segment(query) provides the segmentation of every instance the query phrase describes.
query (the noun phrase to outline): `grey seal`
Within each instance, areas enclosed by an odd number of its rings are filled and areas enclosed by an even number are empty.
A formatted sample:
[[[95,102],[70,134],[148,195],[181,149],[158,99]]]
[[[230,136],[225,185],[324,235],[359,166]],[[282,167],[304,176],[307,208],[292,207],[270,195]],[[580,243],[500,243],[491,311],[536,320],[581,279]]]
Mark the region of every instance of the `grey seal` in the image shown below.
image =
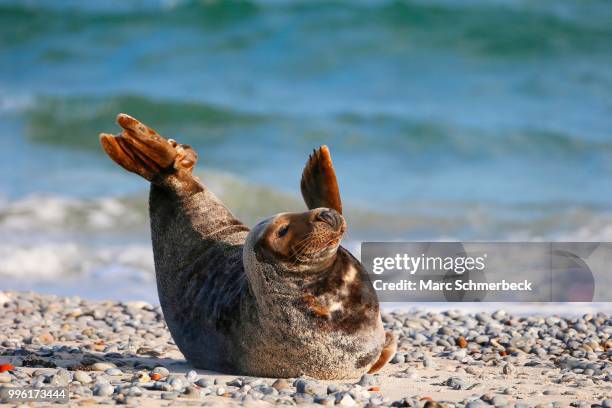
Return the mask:
[[[195,367],[237,374],[270,377],[296,377],[304,375],[322,379],[356,378],[365,373],[378,371],[396,352],[396,340],[392,334],[384,331],[377,297],[363,265],[339,243],[347,230],[337,182],[328,147],[322,146],[309,157],[301,179],[301,192],[309,210],[302,213],[280,213],[260,222],[251,229],[235,218],[231,211],[192,173],[198,154],[190,147],[164,138],[155,131],[126,114],[119,114],[116,121],[124,129],[118,135],[100,134],[100,141],[107,154],[122,167],[143,177],[151,183],[149,205],[157,287],[161,306],[169,329],[180,351]]]

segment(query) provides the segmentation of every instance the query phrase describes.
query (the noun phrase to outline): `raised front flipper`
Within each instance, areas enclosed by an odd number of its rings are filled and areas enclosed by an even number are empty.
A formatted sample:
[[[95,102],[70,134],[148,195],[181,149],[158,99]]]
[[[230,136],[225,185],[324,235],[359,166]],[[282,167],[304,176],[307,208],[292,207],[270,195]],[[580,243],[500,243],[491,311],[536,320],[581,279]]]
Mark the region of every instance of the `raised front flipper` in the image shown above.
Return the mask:
[[[118,114],[117,123],[124,129],[119,135],[101,134],[100,139],[102,146],[106,153],[118,164],[129,171],[135,173],[152,182],[162,182],[167,175],[182,175],[191,176],[191,172],[197,161],[197,154],[190,146],[179,144],[171,139],[167,140],[153,130],[127,114]]]
[[[301,189],[302,195],[306,204],[309,209],[313,209],[323,207],[334,209],[342,214],[342,205],[337,181],[335,171],[333,166],[329,149],[325,145],[317,149],[310,155],[307,163],[303,171],[301,182]]]

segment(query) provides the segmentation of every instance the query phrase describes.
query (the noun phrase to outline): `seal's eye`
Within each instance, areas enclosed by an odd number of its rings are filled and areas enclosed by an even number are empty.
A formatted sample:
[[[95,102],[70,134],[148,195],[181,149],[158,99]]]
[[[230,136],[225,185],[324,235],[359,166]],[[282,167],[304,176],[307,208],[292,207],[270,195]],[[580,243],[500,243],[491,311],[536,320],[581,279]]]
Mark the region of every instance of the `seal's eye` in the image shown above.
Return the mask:
[[[279,229],[277,233],[278,237],[281,238],[286,235],[289,229],[289,225],[287,224],[285,225],[284,225],[280,228]]]

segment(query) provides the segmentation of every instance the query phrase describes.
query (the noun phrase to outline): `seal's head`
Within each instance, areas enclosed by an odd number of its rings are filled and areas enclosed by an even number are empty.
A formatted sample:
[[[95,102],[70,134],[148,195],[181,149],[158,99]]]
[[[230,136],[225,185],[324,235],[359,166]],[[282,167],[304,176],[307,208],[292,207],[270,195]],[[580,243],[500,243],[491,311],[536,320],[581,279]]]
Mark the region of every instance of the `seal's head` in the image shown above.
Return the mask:
[[[251,241],[253,250],[260,261],[278,264],[283,269],[294,272],[309,271],[314,272],[326,269],[332,262],[346,230],[346,223],[343,216],[334,209],[321,207],[302,213],[282,213],[261,222],[252,231],[246,241]]]

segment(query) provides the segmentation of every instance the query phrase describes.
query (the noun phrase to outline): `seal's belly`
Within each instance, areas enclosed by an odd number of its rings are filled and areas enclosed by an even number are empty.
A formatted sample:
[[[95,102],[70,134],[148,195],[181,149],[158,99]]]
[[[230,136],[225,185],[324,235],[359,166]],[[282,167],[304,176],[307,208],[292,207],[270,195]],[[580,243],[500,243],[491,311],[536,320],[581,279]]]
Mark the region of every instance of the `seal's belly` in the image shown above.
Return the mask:
[[[338,332],[325,333],[319,332],[302,332],[297,328],[293,331],[294,335],[287,334],[278,336],[271,333],[262,334],[256,344],[252,344],[245,353],[245,357],[240,365],[243,371],[252,373],[259,376],[276,377],[298,377],[303,375],[323,379],[357,378],[366,372],[376,362],[380,355],[383,347],[385,335],[381,325],[373,324],[371,329],[366,330],[350,335]]]

